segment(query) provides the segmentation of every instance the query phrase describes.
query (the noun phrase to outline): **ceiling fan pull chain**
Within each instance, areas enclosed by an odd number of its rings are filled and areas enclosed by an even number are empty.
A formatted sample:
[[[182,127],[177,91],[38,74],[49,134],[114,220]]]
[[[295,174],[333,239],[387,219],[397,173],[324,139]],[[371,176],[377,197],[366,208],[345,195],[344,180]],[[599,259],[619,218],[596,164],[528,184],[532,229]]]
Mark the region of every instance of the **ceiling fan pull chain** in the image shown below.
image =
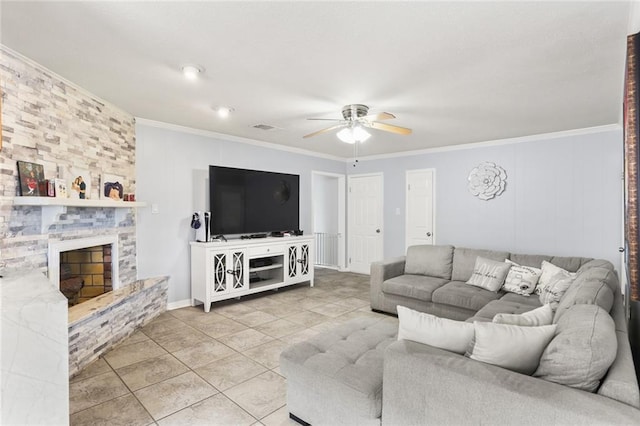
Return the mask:
[[[353,167],[357,167],[356,166],[358,162],[358,148],[359,142],[356,142],[352,145],[354,145],[354,162]]]

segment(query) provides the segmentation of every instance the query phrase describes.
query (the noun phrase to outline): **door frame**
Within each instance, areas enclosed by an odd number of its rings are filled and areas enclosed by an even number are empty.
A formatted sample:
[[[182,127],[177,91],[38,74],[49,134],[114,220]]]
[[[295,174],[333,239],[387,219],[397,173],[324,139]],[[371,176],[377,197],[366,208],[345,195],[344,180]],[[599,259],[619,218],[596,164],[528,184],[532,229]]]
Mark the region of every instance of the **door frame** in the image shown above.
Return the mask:
[[[346,271],[346,235],[345,231],[346,213],[346,183],[345,174],[317,171],[311,171],[311,194],[314,194],[314,184],[315,178],[320,176],[334,178],[338,179],[338,236],[338,270],[342,271]],[[316,208],[318,207],[317,202],[313,196],[311,198],[311,213],[312,235],[316,230],[312,228],[315,221]]]
[[[405,171],[405,245],[405,252],[407,247],[409,239],[408,217],[409,203],[408,190],[409,180],[409,176],[410,172],[432,171],[432,185],[433,189],[432,194],[432,235],[432,244],[436,245],[436,207],[436,168],[425,168],[423,169],[413,169]]]
[[[365,177],[372,177],[377,176],[381,178],[380,195],[380,217],[381,225],[380,241],[382,257],[384,258],[384,237],[385,233],[384,224],[384,172],[373,172],[375,173],[349,174],[347,177],[347,187],[350,188],[352,178]],[[351,202],[350,191],[347,191],[347,254],[346,259],[350,258],[352,249],[351,242],[353,240],[351,218],[349,212],[351,208]],[[347,262],[347,271],[351,270],[350,262]]]

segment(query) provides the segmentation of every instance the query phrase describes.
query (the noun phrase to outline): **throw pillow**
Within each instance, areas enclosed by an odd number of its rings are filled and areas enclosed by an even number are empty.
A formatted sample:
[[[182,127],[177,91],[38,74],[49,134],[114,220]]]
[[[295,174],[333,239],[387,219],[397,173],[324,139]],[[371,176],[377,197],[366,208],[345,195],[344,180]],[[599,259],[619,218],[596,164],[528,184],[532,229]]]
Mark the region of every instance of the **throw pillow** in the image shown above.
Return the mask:
[[[597,390],[601,380],[605,375],[616,358],[617,350],[617,341],[614,321],[608,313],[597,305],[585,304],[573,305],[557,322],[557,334],[544,351],[534,376],[553,382],[583,390],[593,392]],[[627,336],[618,336],[619,339]]]
[[[539,297],[542,304],[550,304],[554,311],[558,306],[560,301],[573,282],[574,278],[572,277],[567,277],[564,273],[556,274],[543,289]]]
[[[542,273],[542,270],[537,268],[520,265],[507,259],[504,261],[512,265],[509,270],[504,284],[502,288],[506,291],[526,296],[528,296],[534,292],[539,279]]]
[[[420,312],[401,306],[397,306],[399,322],[398,339],[410,340],[446,350],[460,354],[464,354],[470,343],[473,337],[474,331],[474,327],[472,323],[458,321],[442,318],[429,314]]]
[[[547,261],[542,261],[541,271],[542,271],[541,275],[539,279],[538,284],[535,291],[536,294],[540,295],[545,287],[548,285],[552,278],[553,278],[558,274],[562,274],[568,277],[575,277],[576,274],[569,272],[564,269],[557,266]]]
[[[480,287],[490,291],[497,292],[502,286],[504,282],[511,265],[507,263],[496,261],[478,256],[476,259],[475,265],[471,277],[467,282],[468,284]]]
[[[493,319],[494,323],[515,325],[524,326],[538,326],[551,325],[553,318],[553,310],[550,304],[546,304],[541,307],[532,310],[521,314],[508,314],[500,313],[495,315]]]
[[[541,355],[554,336],[557,325],[551,325],[536,327],[523,327],[515,325],[498,324],[487,322],[474,321],[475,336],[466,355],[475,360],[495,365],[524,374],[530,375],[534,373],[538,367]]]

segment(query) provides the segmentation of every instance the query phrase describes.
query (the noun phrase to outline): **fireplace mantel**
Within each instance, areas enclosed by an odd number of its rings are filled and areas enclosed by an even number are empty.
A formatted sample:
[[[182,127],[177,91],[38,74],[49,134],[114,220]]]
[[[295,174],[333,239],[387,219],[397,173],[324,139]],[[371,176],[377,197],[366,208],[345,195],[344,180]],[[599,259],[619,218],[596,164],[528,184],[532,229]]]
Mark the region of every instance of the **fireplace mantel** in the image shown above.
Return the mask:
[[[41,229],[44,234],[56,220],[59,215],[66,213],[66,207],[95,208],[114,208],[116,223],[118,223],[125,219],[129,208],[146,207],[146,202],[135,201],[131,202],[127,201],[117,201],[109,199],[79,199],[48,197],[39,197],[17,196],[15,197],[3,197],[3,202],[5,201],[16,206],[42,206],[42,218]]]

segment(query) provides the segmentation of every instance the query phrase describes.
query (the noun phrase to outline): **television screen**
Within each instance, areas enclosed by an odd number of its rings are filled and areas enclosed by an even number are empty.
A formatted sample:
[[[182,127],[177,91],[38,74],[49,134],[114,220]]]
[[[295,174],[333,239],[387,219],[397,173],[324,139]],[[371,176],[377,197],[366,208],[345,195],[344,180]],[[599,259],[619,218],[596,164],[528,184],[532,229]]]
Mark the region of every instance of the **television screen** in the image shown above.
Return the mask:
[[[294,230],[299,229],[299,175],[215,166],[209,166],[211,225],[211,233],[217,235],[244,234]]]

